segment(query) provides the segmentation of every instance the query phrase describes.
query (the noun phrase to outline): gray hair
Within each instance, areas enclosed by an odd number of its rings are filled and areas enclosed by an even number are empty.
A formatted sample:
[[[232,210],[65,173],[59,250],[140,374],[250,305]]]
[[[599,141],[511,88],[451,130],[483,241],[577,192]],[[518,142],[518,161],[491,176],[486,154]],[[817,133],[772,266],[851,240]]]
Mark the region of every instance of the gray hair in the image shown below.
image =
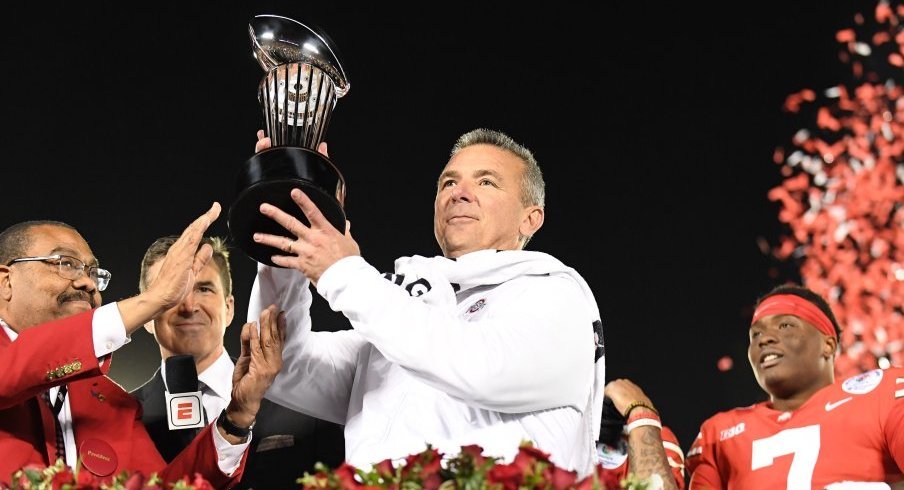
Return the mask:
[[[539,165],[530,150],[514,141],[511,137],[501,132],[482,128],[478,128],[467,133],[458,138],[451,151],[450,157],[455,155],[460,151],[470,146],[480,144],[488,144],[509,152],[521,159],[525,165],[524,176],[521,183],[521,201],[524,206],[535,206],[545,207],[545,183]]]

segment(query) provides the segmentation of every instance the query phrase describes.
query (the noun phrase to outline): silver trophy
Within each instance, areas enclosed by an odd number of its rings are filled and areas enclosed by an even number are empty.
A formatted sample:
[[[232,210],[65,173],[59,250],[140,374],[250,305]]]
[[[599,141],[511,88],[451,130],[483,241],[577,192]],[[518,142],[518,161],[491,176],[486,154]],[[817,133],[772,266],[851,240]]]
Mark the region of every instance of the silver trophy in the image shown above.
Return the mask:
[[[346,218],[344,211],[345,181],[337,167],[325,156],[315,150],[323,139],[336,102],[350,90],[348,80],[330,42],[311,28],[295,20],[275,15],[258,15],[249,22],[249,30],[254,56],[266,73],[259,85],[258,97],[263,113],[264,131],[271,139],[272,147],[254,155],[240,168],[237,179],[237,196],[229,211],[228,224],[233,240],[249,256],[259,262],[273,266],[270,256],[284,252],[253,242],[253,233],[259,232],[285,236],[285,229],[259,212],[260,203],[267,202],[294,216],[307,225],[308,221],[289,195],[292,188],[299,188],[307,194],[333,226],[344,233]]]

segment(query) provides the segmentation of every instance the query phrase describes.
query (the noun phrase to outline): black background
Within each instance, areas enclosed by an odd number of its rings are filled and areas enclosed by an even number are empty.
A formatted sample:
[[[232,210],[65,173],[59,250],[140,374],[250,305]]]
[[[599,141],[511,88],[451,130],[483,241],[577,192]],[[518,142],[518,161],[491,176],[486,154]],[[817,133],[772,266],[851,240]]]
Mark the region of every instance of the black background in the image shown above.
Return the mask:
[[[780,281],[797,279],[794,264],[777,264],[761,251],[758,240],[774,244],[784,230],[766,193],[782,180],[771,153],[805,123],[781,110],[786,95],[804,88],[823,89],[852,79],[837,57],[836,30],[853,25],[853,13],[873,8],[871,3],[814,1],[735,4],[731,9],[692,1],[666,6],[640,2],[606,2],[594,8],[547,2],[538,5],[436,4],[397,5],[296,2],[150,4],[113,3],[59,7],[38,3],[6,11],[2,33],[2,95],[3,227],[27,219],[59,219],[77,227],[114,278],[104,301],[122,299],[136,293],[139,263],[145,249],[157,236],[177,233],[215,199],[229,209],[237,166],[253,154],[255,131],[262,125],[255,91],[263,72],[251,55],[247,24],[252,15],[271,12],[323,28],[337,45],[352,88],[338,103],[327,135],[332,160],[344,171],[348,184],[347,211],[364,256],[378,268],[389,271],[396,256],[439,253],[431,231],[434,183],[457,136],[478,126],[502,130],[532,149],[542,166],[548,186],[546,223],[529,248],[551,253],[582,273],[594,291],[606,326],[608,378],[629,377],[644,387],[687,449],[702,421],[717,411],[762,399],[746,360],[746,329],[755,298]],[[160,360],[153,338],[142,330],[117,355],[111,376],[129,390],[150,377]],[[226,345],[234,353],[255,266],[236,249],[233,260],[237,314]],[[314,315],[317,329],[346,328],[345,320],[316,298]],[[719,372],[716,361],[727,354],[735,361],[733,370]],[[211,229],[216,235],[229,233],[223,217]]]

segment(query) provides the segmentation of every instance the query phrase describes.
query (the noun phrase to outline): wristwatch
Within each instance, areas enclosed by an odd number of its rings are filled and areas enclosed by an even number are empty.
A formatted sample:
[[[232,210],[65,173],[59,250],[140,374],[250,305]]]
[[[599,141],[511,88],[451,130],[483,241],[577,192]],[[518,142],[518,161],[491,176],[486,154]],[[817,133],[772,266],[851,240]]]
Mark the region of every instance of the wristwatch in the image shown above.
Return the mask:
[[[237,426],[228,419],[226,409],[223,409],[218,418],[218,422],[227,434],[241,438],[247,438],[256,423],[253,420],[249,427],[243,428]]]

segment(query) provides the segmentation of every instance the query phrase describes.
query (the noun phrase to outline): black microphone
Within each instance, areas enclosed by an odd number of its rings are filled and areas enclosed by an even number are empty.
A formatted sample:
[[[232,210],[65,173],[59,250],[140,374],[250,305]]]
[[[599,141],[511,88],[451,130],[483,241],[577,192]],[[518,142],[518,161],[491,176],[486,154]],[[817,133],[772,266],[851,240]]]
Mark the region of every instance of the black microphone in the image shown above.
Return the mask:
[[[167,390],[165,394],[166,399],[167,417],[170,430],[177,430],[204,427],[202,398],[199,388],[196,366],[192,355],[175,355],[165,359],[165,378]]]

